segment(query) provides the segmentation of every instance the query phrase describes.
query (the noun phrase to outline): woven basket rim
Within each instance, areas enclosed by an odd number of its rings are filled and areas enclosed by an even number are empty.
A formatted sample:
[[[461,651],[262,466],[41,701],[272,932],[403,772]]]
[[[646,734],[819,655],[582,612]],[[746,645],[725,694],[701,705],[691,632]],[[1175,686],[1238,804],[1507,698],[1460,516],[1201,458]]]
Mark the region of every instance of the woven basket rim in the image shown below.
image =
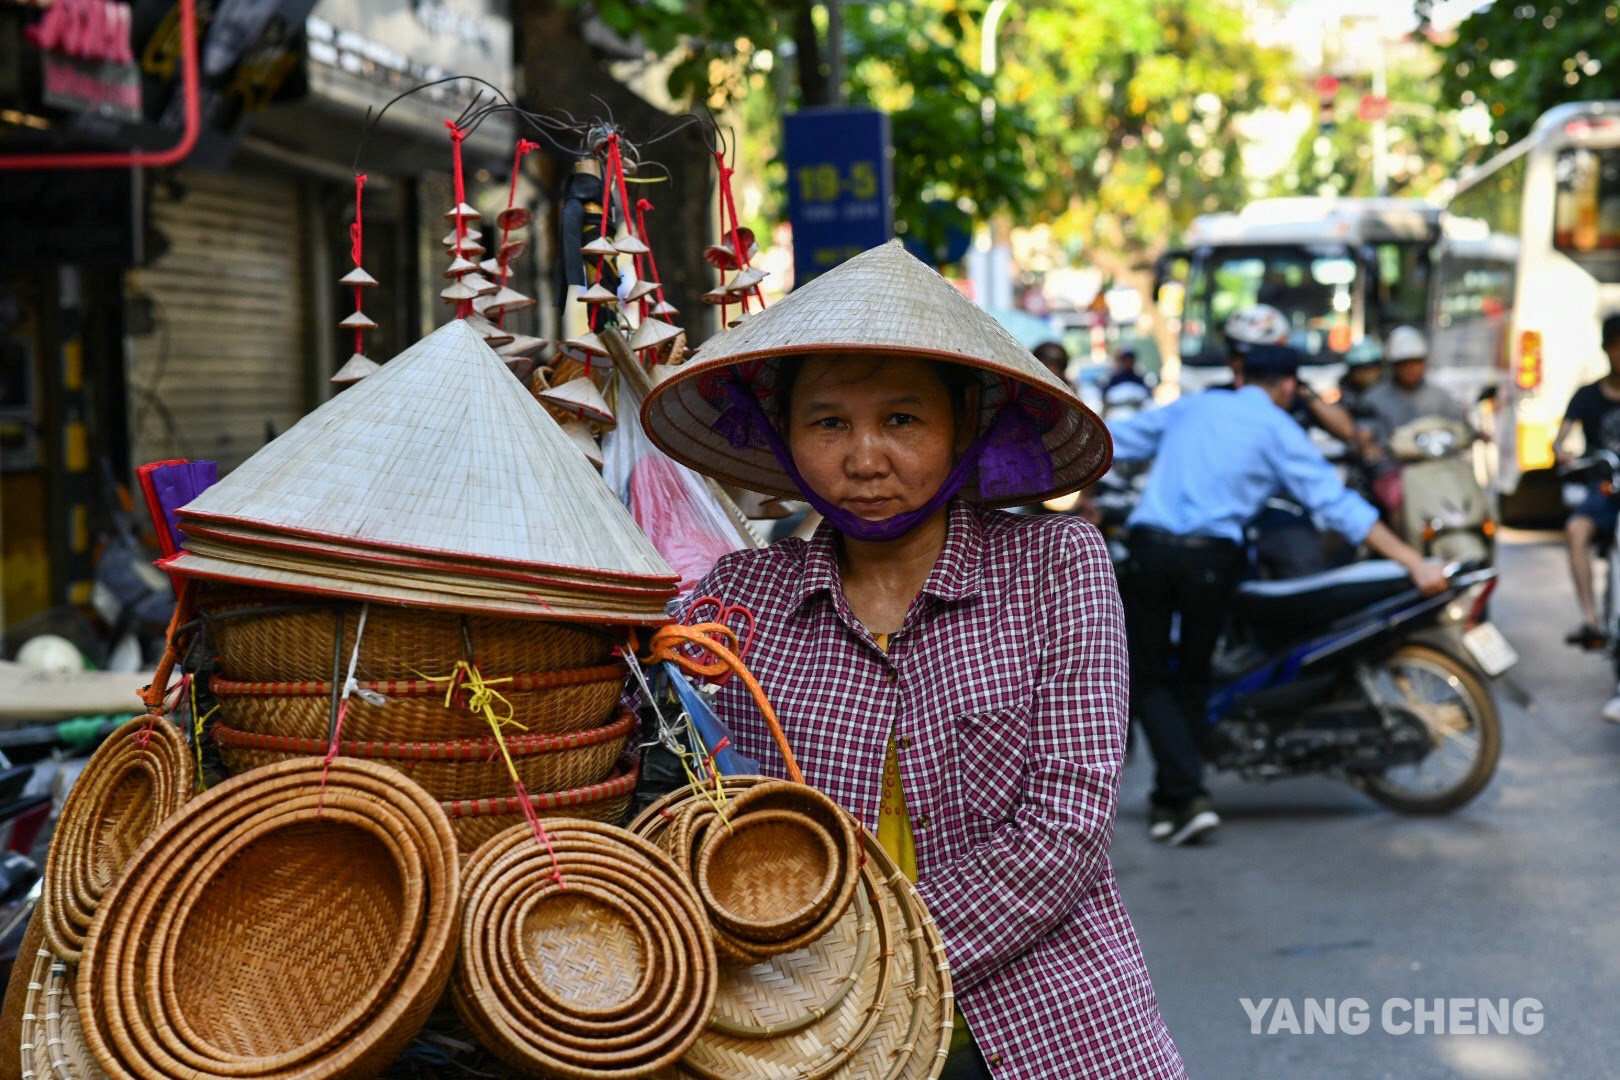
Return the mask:
[[[372,760],[427,761],[486,761],[499,754],[501,743],[492,737],[434,742],[339,741],[340,755]],[[558,734],[520,733],[503,737],[506,749],[517,755],[530,755],[590,747],[627,736],[637,718],[627,710],[623,710],[618,719],[598,727]],[[214,742],[232,748],[294,754],[323,756],[330,748],[329,741],[291,736],[262,735],[217,724],[212,729]]]
[[[537,811],[561,808],[610,800],[633,792],[640,775],[639,761],[628,759],[615,764],[615,772],[607,780],[561,792],[529,793],[529,803]],[[440,805],[452,819],[513,815],[522,813],[522,801],[516,796],[441,801]]]
[[[484,682],[501,693],[535,691],[626,679],[625,668],[620,662],[549,672],[515,674],[508,676],[484,677]],[[214,677],[209,681],[209,689],[216,696],[330,696],[333,690],[331,681],[238,681]],[[356,682],[356,688],[395,697],[422,697],[443,696],[448,688],[446,679],[381,679]]]

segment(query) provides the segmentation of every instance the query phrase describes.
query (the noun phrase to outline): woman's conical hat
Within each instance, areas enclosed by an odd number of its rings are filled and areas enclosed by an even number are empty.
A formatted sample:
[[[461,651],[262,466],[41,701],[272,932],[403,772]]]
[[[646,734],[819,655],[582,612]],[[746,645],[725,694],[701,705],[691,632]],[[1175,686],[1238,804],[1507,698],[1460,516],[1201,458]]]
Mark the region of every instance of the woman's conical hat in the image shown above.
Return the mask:
[[[316,409],[180,511],[182,519],[236,523],[298,536],[332,538],[400,551],[521,565],[591,571],[604,581],[673,582],[674,575],[613,493],[566,435],[465,321],[451,320],[361,382]],[[183,574],[188,570],[183,551],[167,568]],[[530,614],[541,615],[543,606],[531,601]]]
[[[817,278],[729,331],[709,339],[689,360],[666,375],[646,398],[641,416],[648,436],[672,457],[705,474],[747,489],[796,499],[800,495],[769,448],[734,445],[715,425],[729,405],[723,378],[734,369],[753,386],[766,414],[775,414],[775,379],[781,357],[833,353],[925,358],[974,368],[980,387],[979,431],[984,431],[1016,389],[1021,407],[1039,423],[1052,466],[1051,486],[989,501],[1001,506],[1036,501],[1082,488],[1104,474],[1112,460],[1112,443],[1102,422],[1056,377],[997,322],[932,269],[892,241],[861,254]],[[962,497],[978,501],[977,485],[969,480]]]

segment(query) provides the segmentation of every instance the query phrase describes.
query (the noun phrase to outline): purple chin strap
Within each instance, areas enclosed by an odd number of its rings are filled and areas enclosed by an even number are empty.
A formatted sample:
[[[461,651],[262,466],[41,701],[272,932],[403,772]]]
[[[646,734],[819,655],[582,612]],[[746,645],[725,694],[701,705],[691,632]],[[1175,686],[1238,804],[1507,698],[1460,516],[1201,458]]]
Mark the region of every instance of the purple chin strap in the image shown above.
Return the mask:
[[[809,504],[846,537],[861,541],[888,541],[904,535],[929,518],[957,494],[977,467],[981,497],[988,500],[1019,498],[1049,489],[1053,482],[1053,466],[1038,423],[1019,403],[1015,392],[986,430],[976,439],[930,499],[920,508],[876,521],[864,519],[823,499],[804,481],[789,451],[748,384],[733,376],[723,380],[729,405],[715,421],[715,428],[735,449],[768,448]]]

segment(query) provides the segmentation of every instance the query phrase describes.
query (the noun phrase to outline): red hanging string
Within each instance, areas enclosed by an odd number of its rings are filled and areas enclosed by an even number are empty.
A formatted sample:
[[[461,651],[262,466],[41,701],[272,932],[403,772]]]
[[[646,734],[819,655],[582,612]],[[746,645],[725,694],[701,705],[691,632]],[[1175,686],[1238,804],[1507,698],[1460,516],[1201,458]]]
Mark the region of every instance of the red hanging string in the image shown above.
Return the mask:
[[[452,120],[444,120],[445,126],[449,129],[452,141],[455,214],[457,244],[453,254],[456,259],[462,257],[461,251],[462,243],[466,236],[466,222],[460,210],[465,201],[465,194],[462,155],[462,144],[467,134]],[[466,318],[471,312],[471,300],[462,300],[457,303],[457,314],[459,318]]]
[[[610,153],[612,164],[612,178],[616,183],[621,205],[625,215],[627,230],[632,237],[637,235],[631,219],[631,204],[629,199],[618,135],[610,136]],[[639,281],[642,276],[642,263],[640,254],[632,254],[632,263],[636,277]],[[645,242],[645,237],[638,238]]]
[[[539,144],[520,137],[516,146],[509,193],[508,210],[515,208],[516,189],[522,159],[528,153],[539,148]],[[508,261],[503,254],[509,239],[511,229],[503,225],[500,246],[497,251],[497,260],[500,266],[499,284],[504,289],[510,280],[510,269]],[[506,312],[503,310],[496,313],[496,325],[503,328]]]
[[[350,226],[351,244],[351,259],[356,269],[361,269],[363,248],[362,189],[368,178],[366,174],[356,174],[355,179],[355,220]],[[355,342],[354,351],[358,354],[363,352],[363,330],[357,326],[355,330]],[[362,285],[355,284],[355,306],[357,312],[362,309]]]
[[[637,224],[636,230],[639,237],[649,248],[647,255],[649,270],[652,280],[658,283],[658,287],[653,294],[660,303],[664,298],[661,280],[645,225],[645,212],[656,208],[648,199],[642,198],[637,201],[635,208]],[[647,306],[644,299],[643,308]]]
[[[748,266],[749,256],[741,240],[740,227],[731,185],[731,178],[735,171],[727,165],[723,151],[716,151],[716,156],[719,172],[719,188],[722,207],[722,231],[729,230],[739,273]],[[757,286],[740,294],[741,309],[744,314],[748,311],[750,293],[758,291]],[[724,322],[724,309],[726,305],[722,304],[722,317]]]

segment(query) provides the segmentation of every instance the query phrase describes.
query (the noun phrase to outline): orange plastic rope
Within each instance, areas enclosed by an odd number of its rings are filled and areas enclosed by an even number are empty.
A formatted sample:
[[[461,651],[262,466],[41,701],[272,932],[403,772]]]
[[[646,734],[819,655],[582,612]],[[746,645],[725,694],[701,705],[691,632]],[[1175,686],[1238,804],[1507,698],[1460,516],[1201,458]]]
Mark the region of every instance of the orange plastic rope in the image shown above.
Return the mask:
[[[180,585],[173,614],[166,635],[166,647],[156,672],[150,684],[138,692],[149,713],[155,716],[163,713],[168,690],[168,682],[180,658],[179,631],[191,618],[194,593],[193,582],[186,578]]]
[[[738,640],[735,631],[721,623],[700,623],[692,625],[669,625],[656,630],[650,642],[651,650],[646,663],[672,662],[688,673],[707,677],[733,672],[750,691],[780,749],[789,778],[798,783],[806,783],[775,713],[763,689],[734,652]],[[680,647],[687,644],[697,645],[714,658],[707,663],[688,654]]]

